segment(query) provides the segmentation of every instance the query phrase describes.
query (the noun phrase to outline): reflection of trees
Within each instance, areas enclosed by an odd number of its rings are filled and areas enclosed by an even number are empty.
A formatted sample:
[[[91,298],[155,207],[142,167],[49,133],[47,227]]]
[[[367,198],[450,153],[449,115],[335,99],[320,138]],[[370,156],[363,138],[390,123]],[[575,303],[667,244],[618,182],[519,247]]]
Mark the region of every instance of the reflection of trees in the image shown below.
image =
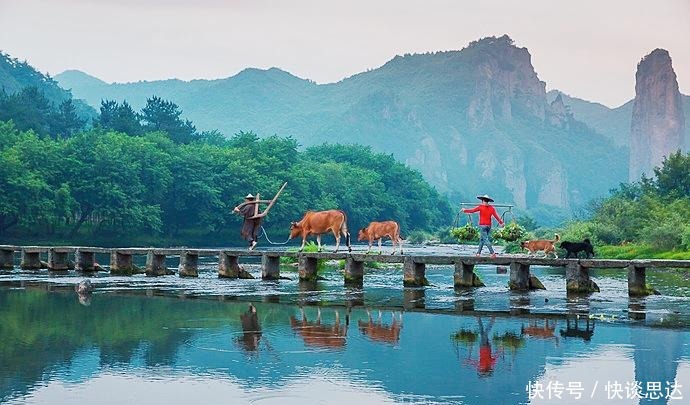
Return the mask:
[[[517,353],[517,351],[525,346],[525,338],[520,334],[513,332],[509,331],[502,334],[493,336],[493,341],[502,348],[507,349],[513,354]]]
[[[87,348],[98,347],[100,351],[100,365],[105,366],[131,362],[135,354],[140,354],[146,365],[172,365],[181,346],[193,336],[195,327],[216,327],[229,323],[239,323],[241,311],[247,307],[219,302],[204,302],[132,295],[127,296],[93,295],[90,307],[79,305],[74,292],[65,293],[49,292],[42,288],[28,288],[21,291],[0,290],[0,335],[5,343],[0,346],[0,401],[10,395],[21,395],[37,382],[42,380],[44,374],[56,365],[69,364],[79,351]],[[268,316],[268,322],[285,322],[285,313]]]
[[[108,345],[104,345],[100,347],[100,365],[108,365],[120,363],[129,363],[133,357],[136,351],[140,347],[140,342],[135,340],[130,341],[119,342]]]
[[[194,332],[187,330],[181,330],[176,328],[169,331],[169,334],[163,337],[150,342],[146,347],[144,355],[145,363],[148,366],[152,366],[169,365],[173,363],[178,350],[183,342],[189,341]]]

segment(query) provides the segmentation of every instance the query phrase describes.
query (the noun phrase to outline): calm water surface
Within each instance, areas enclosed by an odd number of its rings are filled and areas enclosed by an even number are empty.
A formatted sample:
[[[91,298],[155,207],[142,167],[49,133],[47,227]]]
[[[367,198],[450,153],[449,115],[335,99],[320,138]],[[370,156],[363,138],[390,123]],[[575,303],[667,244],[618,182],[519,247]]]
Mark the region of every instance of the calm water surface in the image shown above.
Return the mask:
[[[429,267],[426,274],[432,286],[422,289],[403,289],[400,267],[369,270],[365,275],[364,290],[344,288],[337,267],[324,272],[326,279],[314,284],[299,283],[293,268],[280,269],[292,281],[218,280],[214,259],[203,262],[198,280],[175,277],[112,277],[103,272],[90,278],[96,289],[90,297],[78,297],[72,287],[85,277],[71,272],[65,274],[13,271],[0,274],[0,402],[10,404],[233,403],[299,404],[320,403],[403,403],[514,404],[535,402],[556,403],[690,403],[690,286],[686,272],[648,272],[648,280],[664,295],[632,300],[627,297],[627,280],[624,271],[599,271],[592,274],[603,292],[585,297],[566,296],[563,269],[536,268],[532,271],[543,281],[548,290],[523,294],[510,293],[507,288],[508,274],[497,274],[495,265],[477,268],[487,287],[467,292],[455,292],[452,287],[452,267]],[[246,269],[259,276],[259,265],[247,264]]]

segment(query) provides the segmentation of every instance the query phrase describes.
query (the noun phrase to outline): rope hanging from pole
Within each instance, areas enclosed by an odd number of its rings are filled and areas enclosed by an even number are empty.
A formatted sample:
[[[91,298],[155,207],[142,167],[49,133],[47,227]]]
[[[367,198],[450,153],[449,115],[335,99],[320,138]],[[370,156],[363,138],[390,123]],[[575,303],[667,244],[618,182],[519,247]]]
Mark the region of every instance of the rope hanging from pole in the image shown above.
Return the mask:
[[[501,216],[502,221],[505,223],[505,218],[506,214],[510,213],[511,215],[511,219],[514,220],[515,220],[515,216],[513,212],[512,211],[512,206],[509,206],[508,209],[503,212]]]
[[[262,232],[257,238],[258,239],[262,237],[262,236],[265,237],[269,244],[276,245],[283,245],[287,244],[290,240],[289,236],[288,239],[284,242],[274,242],[270,240],[265,229],[262,224],[261,228]]]

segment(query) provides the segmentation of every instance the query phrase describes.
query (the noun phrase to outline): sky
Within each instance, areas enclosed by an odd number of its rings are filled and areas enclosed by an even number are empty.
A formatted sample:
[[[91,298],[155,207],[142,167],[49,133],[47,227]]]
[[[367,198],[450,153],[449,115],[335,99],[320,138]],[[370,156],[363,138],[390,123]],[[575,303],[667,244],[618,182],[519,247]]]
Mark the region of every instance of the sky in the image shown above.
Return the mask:
[[[300,77],[323,83],[335,82],[360,72],[378,67],[399,54],[462,49],[471,41],[488,36],[510,35],[518,46],[528,48],[540,79],[547,83],[547,89],[558,89],[570,95],[616,107],[633,98],[636,65],[642,57],[658,47],[670,51],[681,92],[690,95],[690,0],[521,0],[352,0],[344,1],[310,0],[0,0],[0,50],[54,76],[64,70],[78,69],[108,82],[123,82],[177,78],[185,80],[229,77],[248,67],[268,68],[278,67]]]

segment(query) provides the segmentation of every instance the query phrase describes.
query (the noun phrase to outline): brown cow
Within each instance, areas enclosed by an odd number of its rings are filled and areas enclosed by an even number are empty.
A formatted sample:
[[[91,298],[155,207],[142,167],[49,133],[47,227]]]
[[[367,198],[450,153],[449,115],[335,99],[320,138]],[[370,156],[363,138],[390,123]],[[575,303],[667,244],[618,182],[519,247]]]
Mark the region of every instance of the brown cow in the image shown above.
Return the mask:
[[[360,230],[358,236],[358,241],[368,240],[369,246],[367,253],[371,251],[373,240],[378,239],[379,254],[382,254],[382,250],[381,246],[383,237],[386,237],[390,238],[393,246],[393,250],[390,254],[395,254],[397,248],[396,244],[400,246],[401,254],[403,254],[402,242],[403,241],[400,235],[400,227],[398,223],[394,221],[386,221],[382,222],[371,222],[367,227]]]
[[[558,345],[558,337],[554,333],[556,327],[556,323],[550,324],[548,319],[544,319],[544,326],[539,326],[536,320],[535,321],[531,321],[529,326],[522,325],[521,330],[521,334],[540,339],[545,339],[547,340],[554,339]]]
[[[322,251],[321,240],[321,235],[328,232],[333,232],[336,242],[335,252],[338,252],[341,232],[346,238],[346,243],[349,251],[351,251],[350,240],[350,236],[347,226],[347,216],[342,210],[328,210],[326,211],[307,211],[299,222],[292,222],[290,228],[290,239],[301,236],[303,240],[299,252],[303,251],[308,236],[313,234],[317,236],[318,250]]]
[[[369,318],[367,323],[361,320],[358,321],[358,325],[361,332],[372,340],[375,341],[393,344],[398,344],[400,337],[400,333],[402,326],[402,313],[399,314],[399,318],[396,318],[395,313],[392,314],[392,322],[390,326],[384,325],[381,320],[381,311],[379,311],[378,321],[374,322],[372,318],[371,313],[367,311]]]
[[[327,326],[321,325],[321,309],[318,307],[316,322],[309,322],[307,319],[303,309],[301,309],[301,320],[297,320],[294,315],[290,317],[290,322],[292,329],[296,331],[302,338],[305,344],[309,346],[315,346],[333,348],[341,348],[345,346],[348,325],[347,318],[344,326],[340,325],[339,312],[335,310],[335,324],[332,326]]]

